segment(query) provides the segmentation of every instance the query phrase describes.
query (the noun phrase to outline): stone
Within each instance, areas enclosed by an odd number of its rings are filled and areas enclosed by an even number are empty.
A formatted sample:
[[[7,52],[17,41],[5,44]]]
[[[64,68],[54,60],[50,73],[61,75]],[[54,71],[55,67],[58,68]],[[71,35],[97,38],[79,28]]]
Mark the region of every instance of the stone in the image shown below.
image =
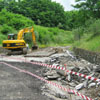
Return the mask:
[[[81,83],[75,87],[76,90],[80,90],[85,87],[84,86],[84,85],[85,84]]]
[[[85,80],[83,83],[85,88],[88,87],[88,80]]]
[[[60,77],[56,80],[61,81],[63,79]]]
[[[71,87],[75,87],[76,85],[76,84],[72,82],[73,83],[69,83],[69,84]]]
[[[58,98],[64,99],[68,99],[68,97],[69,96],[58,93],[56,93],[55,97],[56,96]]]
[[[97,98],[93,99],[96,100],[100,100]]]
[[[50,70],[52,71],[49,71],[43,74],[43,76],[53,76],[51,75],[56,74],[56,71],[54,70]]]
[[[61,95],[61,99],[68,99],[68,96],[66,95]]]
[[[57,74],[52,75],[54,76],[47,76],[47,78],[51,80],[55,80],[59,78],[60,76]]]
[[[100,72],[100,66],[98,65],[94,66],[93,67],[94,71],[96,72]]]
[[[89,88],[96,86],[96,83],[90,83],[88,87]]]
[[[61,98],[60,94],[58,93],[57,92],[55,96],[58,98]]]
[[[97,86],[100,86],[100,82],[99,83],[98,81]]]
[[[70,83],[71,80],[71,77],[69,73],[67,79]]]
[[[100,93],[98,93],[99,98],[100,97]]]

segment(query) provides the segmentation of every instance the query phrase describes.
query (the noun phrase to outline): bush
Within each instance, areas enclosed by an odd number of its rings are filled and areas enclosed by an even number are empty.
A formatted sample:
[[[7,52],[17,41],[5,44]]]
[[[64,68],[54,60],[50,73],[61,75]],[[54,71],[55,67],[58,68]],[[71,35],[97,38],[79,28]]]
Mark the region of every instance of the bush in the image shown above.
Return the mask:
[[[80,27],[75,29],[71,32],[74,34],[74,39],[76,40],[80,40],[84,33],[84,27]]]
[[[11,27],[17,30],[19,30],[26,27],[33,26],[34,24],[34,22],[26,17],[23,16],[19,14],[15,14],[7,11],[4,9],[0,12],[0,25],[6,24]]]
[[[7,39],[8,38],[4,35],[0,33],[0,44],[2,44],[2,41]]]
[[[1,33],[4,33],[2,34],[7,35],[9,33],[11,33],[15,30],[13,28],[5,24],[3,24],[0,28]]]
[[[89,31],[92,35],[93,33],[93,36],[100,35],[100,19],[97,20],[92,24],[89,26]]]

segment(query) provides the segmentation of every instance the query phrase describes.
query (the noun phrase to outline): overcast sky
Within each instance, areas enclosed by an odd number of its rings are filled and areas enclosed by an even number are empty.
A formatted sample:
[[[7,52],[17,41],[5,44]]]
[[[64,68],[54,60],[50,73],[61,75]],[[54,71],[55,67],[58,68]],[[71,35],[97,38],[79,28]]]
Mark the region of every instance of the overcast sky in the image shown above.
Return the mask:
[[[65,11],[69,11],[74,9],[75,8],[71,7],[71,4],[75,4],[75,0],[51,0],[53,1],[57,1],[55,2],[62,4],[60,5],[64,5],[63,6],[65,10]]]

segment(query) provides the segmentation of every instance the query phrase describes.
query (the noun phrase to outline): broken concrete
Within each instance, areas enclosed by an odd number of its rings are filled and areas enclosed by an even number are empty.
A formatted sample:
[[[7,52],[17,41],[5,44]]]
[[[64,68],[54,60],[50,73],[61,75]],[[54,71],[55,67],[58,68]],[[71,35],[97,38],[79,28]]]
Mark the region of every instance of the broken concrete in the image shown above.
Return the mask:
[[[47,48],[37,51],[34,52],[30,54],[32,56],[28,57],[20,56],[9,56],[12,57],[18,58],[17,60],[6,58],[8,57],[1,57],[0,60],[3,61],[12,61],[23,62],[20,58],[24,59],[24,62],[28,60],[29,61],[33,62],[34,61],[38,62],[45,63],[56,66],[60,66],[66,68],[67,70],[71,70],[80,73],[82,73],[88,76],[97,77],[98,79],[100,78],[99,67],[100,66],[91,63],[81,58],[77,58],[74,54],[65,47],[61,49],[56,49],[52,47],[51,48]],[[93,98],[93,99],[97,97],[98,98],[100,98],[99,96],[94,94],[94,90],[93,90],[94,88],[96,93],[100,93],[100,91],[98,89],[100,86],[100,82],[97,82],[90,80],[74,75],[70,75],[70,74],[66,72],[61,70],[43,67],[44,70],[42,72],[43,77],[48,80],[55,82],[69,89],[69,88],[75,90],[75,89],[88,96]],[[54,100],[62,100],[66,99],[71,100],[79,100],[80,98],[80,97],[69,94],[57,88],[53,87],[50,85],[45,84],[46,88],[44,90],[44,94],[49,95],[49,96],[54,98]],[[54,50],[54,54],[53,52]]]

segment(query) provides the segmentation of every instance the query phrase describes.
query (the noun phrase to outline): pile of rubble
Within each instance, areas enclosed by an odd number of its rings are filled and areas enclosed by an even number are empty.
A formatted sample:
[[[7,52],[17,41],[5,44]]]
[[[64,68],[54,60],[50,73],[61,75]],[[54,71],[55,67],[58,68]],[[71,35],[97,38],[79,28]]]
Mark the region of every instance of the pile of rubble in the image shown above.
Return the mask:
[[[73,90],[79,91],[94,99],[95,97],[95,100],[100,100],[100,82],[96,82],[92,80],[86,79],[79,76],[73,75],[70,74],[65,71],[56,69],[46,68],[43,73],[44,78],[52,81],[58,82],[62,85],[66,87],[67,86],[71,87],[69,88],[71,89],[75,89]],[[59,54],[58,54],[51,56],[51,59],[45,62],[48,63],[50,65],[52,65],[64,67],[68,70],[69,70],[80,73],[84,74],[88,76],[95,77],[99,79],[100,77],[100,66],[98,65],[92,64],[85,60],[81,58],[76,59],[78,58],[73,54],[67,50],[65,53]],[[96,95],[95,93],[96,91]],[[75,100],[74,98],[73,100]]]

